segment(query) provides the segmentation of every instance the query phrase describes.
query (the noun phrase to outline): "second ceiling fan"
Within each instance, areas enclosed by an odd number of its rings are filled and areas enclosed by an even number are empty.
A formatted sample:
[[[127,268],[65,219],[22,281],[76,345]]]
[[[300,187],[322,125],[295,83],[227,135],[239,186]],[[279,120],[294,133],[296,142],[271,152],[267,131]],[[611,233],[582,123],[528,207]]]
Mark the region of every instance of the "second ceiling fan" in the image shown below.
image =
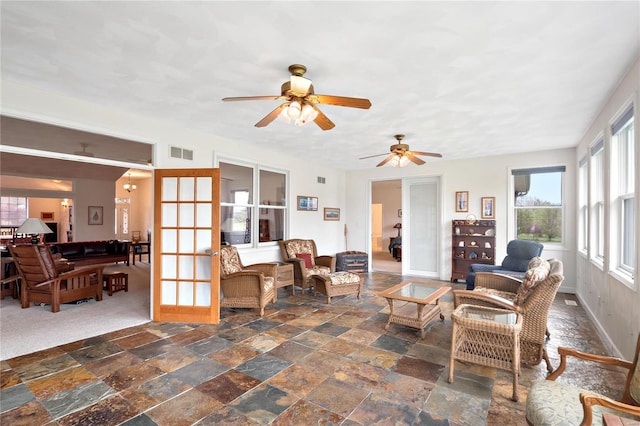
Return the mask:
[[[385,159],[383,161],[376,165],[376,167],[380,167],[390,162],[393,167],[403,167],[412,162],[418,165],[422,165],[426,162],[416,156],[420,155],[421,156],[442,157],[442,155],[438,153],[415,151],[411,151],[408,144],[401,143],[405,136],[406,135],[400,134],[394,136],[398,143],[391,145],[390,150],[391,154]],[[370,156],[362,157],[359,159],[366,159],[386,155],[388,154],[378,154]]]
[[[310,121],[314,121],[322,130],[329,130],[336,126],[324,113],[317,108],[315,104],[323,104],[355,108],[368,109],[372,103],[367,99],[315,94],[312,81],[302,76],[308,70],[304,65],[294,64],[288,67],[291,74],[290,80],[281,85],[281,95],[265,96],[231,97],[221,99],[224,101],[265,100],[282,100],[287,101],[280,105],[255,124],[256,127],[265,127],[279,116],[283,116],[284,120],[294,120],[296,125],[303,125]]]

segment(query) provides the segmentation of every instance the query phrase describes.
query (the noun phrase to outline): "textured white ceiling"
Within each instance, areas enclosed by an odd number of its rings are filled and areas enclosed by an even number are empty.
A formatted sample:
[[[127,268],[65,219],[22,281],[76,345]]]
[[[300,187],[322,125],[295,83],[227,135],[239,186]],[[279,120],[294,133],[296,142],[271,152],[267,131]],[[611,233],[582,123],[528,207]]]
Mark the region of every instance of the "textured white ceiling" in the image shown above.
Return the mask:
[[[201,131],[276,149],[345,169],[372,168],[384,157],[358,161],[359,157],[387,152],[395,133],[406,133],[405,141],[415,150],[441,152],[445,160],[575,146],[614,88],[640,52],[640,1],[594,2],[283,2],[23,2],[1,1],[2,78],[28,84],[122,110],[143,114]],[[252,126],[278,105],[278,101],[221,102],[224,96],[279,95],[281,84],[289,78],[287,67],[294,63],[306,64],[317,94],[370,98],[371,110],[320,106],[337,127],[325,133],[312,123],[300,128],[277,120],[264,129]]]

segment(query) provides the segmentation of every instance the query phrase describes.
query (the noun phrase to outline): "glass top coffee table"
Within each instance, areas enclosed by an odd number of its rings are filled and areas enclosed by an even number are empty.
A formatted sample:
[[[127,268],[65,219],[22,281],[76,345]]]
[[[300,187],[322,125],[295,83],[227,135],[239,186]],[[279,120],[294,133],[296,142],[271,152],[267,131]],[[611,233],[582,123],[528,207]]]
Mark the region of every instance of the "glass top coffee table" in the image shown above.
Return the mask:
[[[452,287],[432,284],[417,283],[409,281],[405,281],[378,294],[385,298],[389,304],[390,310],[388,322],[384,329],[388,329],[391,323],[399,324],[418,329],[421,331],[421,337],[424,338],[424,327],[439,315],[441,320],[445,320],[438,305],[438,299],[450,291]]]

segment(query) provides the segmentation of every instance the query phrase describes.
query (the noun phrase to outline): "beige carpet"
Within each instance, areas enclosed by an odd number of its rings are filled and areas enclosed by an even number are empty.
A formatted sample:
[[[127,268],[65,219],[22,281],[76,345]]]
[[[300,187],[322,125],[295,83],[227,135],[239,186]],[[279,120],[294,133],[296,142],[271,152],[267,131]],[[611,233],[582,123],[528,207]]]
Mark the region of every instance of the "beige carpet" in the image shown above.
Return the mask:
[[[127,272],[129,279],[129,292],[119,291],[108,297],[107,291],[103,292],[103,300],[98,302],[92,299],[82,304],[63,304],[59,313],[52,313],[50,305],[42,306],[31,305],[28,309],[22,309],[19,301],[7,296],[0,303],[0,360],[3,360],[110,332],[150,321],[149,263],[138,261],[134,267],[121,264],[108,266],[104,271],[115,272]]]
[[[372,257],[372,267],[370,268],[372,271],[381,272],[398,273],[399,275],[402,271],[402,263],[396,261],[391,254],[387,251],[383,251],[379,252],[373,252]]]

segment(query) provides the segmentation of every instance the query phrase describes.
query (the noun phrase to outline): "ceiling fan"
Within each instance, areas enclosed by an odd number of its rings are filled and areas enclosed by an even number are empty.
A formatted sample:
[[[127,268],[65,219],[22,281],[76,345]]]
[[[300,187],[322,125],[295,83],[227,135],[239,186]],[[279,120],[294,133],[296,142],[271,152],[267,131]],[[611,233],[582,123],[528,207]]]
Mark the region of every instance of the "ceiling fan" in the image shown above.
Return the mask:
[[[89,145],[88,143],[80,143],[81,148],[82,146],[82,151],[76,151],[72,154],[88,157],[94,157],[94,154],[90,152],[87,152],[86,150]]]
[[[226,97],[221,100],[226,101],[263,100],[282,100],[287,101],[280,105],[255,124],[256,127],[265,127],[280,116],[287,122],[294,120],[295,124],[299,126],[303,125],[310,121],[314,121],[322,130],[329,130],[336,126],[324,113],[317,108],[315,104],[323,104],[364,109],[370,108],[371,102],[367,99],[315,94],[312,81],[302,76],[308,70],[304,65],[294,64],[288,67],[291,74],[290,80],[281,85],[281,95],[275,96]]]
[[[438,153],[434,153],[417,151],[410,151],[408,144],[401,143],[405,135],[399,134],[394,136],[398,143],[390,146],[390,155],[375,167],[379,167],[391,162],[392,167],[403,167],[412,162],[418,165],[423,165],[425,161],[417,157],[418,155],[436,157],[442,157],[442,155]],[[376,155],[362,157],[359,159],[366,159],[388,154],[378,154]]]

